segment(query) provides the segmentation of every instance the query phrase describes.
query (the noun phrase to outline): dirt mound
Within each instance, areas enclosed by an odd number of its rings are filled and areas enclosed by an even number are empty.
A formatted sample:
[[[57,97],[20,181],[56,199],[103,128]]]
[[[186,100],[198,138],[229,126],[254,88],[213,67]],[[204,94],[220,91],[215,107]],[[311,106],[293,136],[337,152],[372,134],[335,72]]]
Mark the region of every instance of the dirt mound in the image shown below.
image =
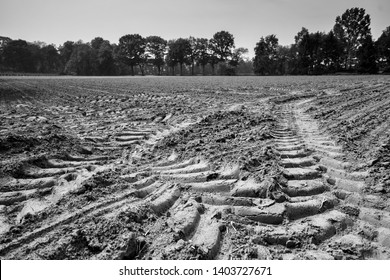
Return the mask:
[[[187,158],[197,156],[203,156],[208,158],[219,159],[224,158],[225,161],[240,162],[249,157],[251,159],[255,157],[251,148],[256,146],[257,143],[271,139],[270,130],[274,120],[268,109],[263,106],[263,110],[259,109],[259,111],[242,110],[232,111],[216,112],[204,118],[198,123],[177,133],[174,133],[165,138],[156,145],[156,150],[159,152],[164,151],[166,156],[174,152],[178,153]]]

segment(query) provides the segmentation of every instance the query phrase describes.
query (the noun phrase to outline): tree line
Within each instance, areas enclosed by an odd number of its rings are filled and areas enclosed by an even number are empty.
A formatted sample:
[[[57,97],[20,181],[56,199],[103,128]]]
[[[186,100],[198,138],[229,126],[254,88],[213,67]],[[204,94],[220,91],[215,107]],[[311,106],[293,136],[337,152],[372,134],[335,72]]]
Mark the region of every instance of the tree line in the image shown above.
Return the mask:
[[[277,37],[273,34],[260,38],[255,47],[255,56],[252,60],[245,57],[249,50],[245,48],[236,48],[233,35],[227,31],[221,31],[214,34],[212,38],[180,38],[168,41],[158,36],[149,36],[145,38],[138,34],[123,35],[115,45],[100,37],[95,38],[89,43],[68,41],[58,47],[40,42],[29,43],[23,40],[15,40],[5,37],[0,37],[0,72],[14,72],[79,75],[222,75],[250,74],[263,75],[286,75],[327,74],[341,72],[354,72],[365,73],[390,72],[390,25],[375,42],[372,37],[370,27],[371,19],[363,8],[352,8],[345,11],[342,15],[337,17],[333,29],[327,33],[321,32],[310,33],[304,26],[295,37],[295,42],[289,46],[280,46]]]
[[[260,75],[299,75],[314,74],[314,75],[335,73],[339,72],[362,73],[367,73],[390,72],[390,26],[386,28],[378,39],[374,42],[371,33],[370,26],[371,20],[369,15],[365,13],[365,9],[361,8],[352,8],[346,10],[341,16],[337,16],[333,29],[327,33],[321,32],[310,33],[304,26],[295,37],[295,43],[290,46],[279,46],[278,39],[275,35],[269,35],[260,39],[255,48],[254,67],[255,74]]]
[[[0,36],[0,48],[1,62],[0,71],[5,71],[39,73],[58,73],[70,75],[151,75],[199,74],[208,75],[212,74],[233,75],[240,71],[248,73],[252,72],[252,62],[243,57],[249,51],[244,48],[235,48],[234,36],[226,31],[219,31],[211,39],[203,38],[180,38],[168,41],[158,36],[150,36],[145,38],[138,34],[129,34],[121,37],[118,44],[112,44],[108,41],[98,36],[88,43],[67,41],[57,49],[52,45],[47,45],[41,42],[29,43],[23,40],[13,40]]]

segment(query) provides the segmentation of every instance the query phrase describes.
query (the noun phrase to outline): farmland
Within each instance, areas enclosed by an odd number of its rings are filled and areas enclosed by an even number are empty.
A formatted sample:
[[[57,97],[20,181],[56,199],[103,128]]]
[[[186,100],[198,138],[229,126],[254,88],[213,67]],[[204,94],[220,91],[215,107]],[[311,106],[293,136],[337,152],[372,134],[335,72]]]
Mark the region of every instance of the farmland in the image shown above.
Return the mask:
[[[43,77],[0,77],[0,257],[6,259],[390,259],[390,253],[390,107],[390,78],[386,76],[332,76],[298,77],[134,77],[99,78]]]

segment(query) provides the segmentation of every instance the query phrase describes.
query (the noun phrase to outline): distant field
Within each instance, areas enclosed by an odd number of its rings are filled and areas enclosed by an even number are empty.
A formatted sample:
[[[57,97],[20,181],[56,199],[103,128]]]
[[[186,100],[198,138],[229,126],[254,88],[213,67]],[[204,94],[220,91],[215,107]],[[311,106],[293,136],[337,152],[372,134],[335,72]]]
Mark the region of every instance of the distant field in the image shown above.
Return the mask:
[[[199,76],[195,77],[180,77],[162,76],[144,77],[140,76],[132,77],[84,77],[62,76],[41,76],[37,77],[25,76],[18,76],[14,77],[6,76],[0,76],[0,80],[8,81],[19,80],[26,80],[33,84],[39,83],[43,85],[51,86],[53,81],[60,84],[90,86],[94,88],[106,88],[109,86],[114,86],[113,91],[116,89],[125,89],[130,92],[145,90],[152,92],[162,92],[165,90],[173,90],[173,92],[184,90],[188,91],[197,90],[209,91],[214,92],[220,90],[267,90],[271,89],[271,91],[280,89],[286,91],[299,89],[306,90],[339,87],[347,87],[352,84],[357,84],[384,79],[389,77],[376,75],[374,76],[271,76],[267,77],[247,76],[237,77],[211,76],[203,77]]]

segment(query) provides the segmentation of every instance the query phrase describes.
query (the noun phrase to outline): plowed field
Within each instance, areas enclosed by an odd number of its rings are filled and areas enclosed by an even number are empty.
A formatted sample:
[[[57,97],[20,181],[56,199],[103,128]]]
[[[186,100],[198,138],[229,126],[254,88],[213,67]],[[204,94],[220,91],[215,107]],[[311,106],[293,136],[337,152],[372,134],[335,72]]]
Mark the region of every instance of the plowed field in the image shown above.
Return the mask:
[[[390,259],[390,76],[325,76],[319,77],[218,77],[48,78],[0,78],[0,258],[5,259]]]

